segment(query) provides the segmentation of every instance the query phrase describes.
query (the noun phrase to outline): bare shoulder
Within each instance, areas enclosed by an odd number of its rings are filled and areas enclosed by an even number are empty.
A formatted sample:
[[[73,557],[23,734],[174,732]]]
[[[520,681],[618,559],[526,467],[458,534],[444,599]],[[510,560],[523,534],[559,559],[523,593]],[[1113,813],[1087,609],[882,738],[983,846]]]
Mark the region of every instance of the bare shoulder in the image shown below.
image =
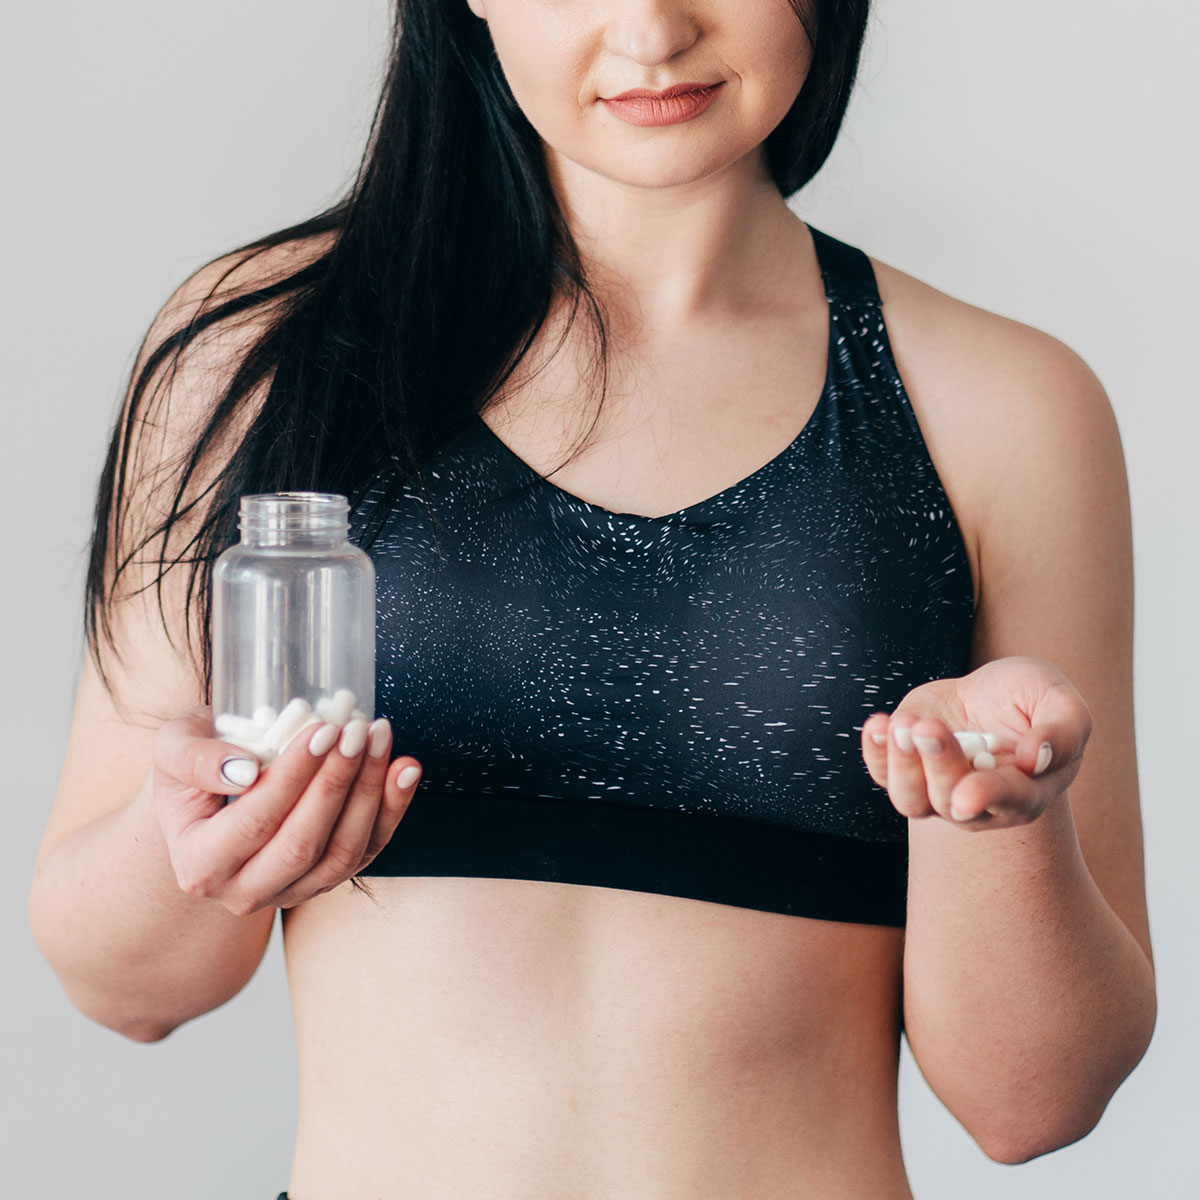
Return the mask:
[[[161,308],[147,336],[147,343],[152,345],[190,321],[205,309],[287,279],[318,260],[332,248],[337,234],[328,232],[255,249],[234,251],[220,256],[201,266],[182,281]]]
[[[1096,374],[1078,353],[1053,335],[950,295],[886,263],[872,258],[887,331],[897,366],[935,464],[963,530],[978,587],[984,531],[999,494],[1018,476],[1031,472],[1061,489],[1087,485],[1078,474],[1098,471],[1110,486],[1124,471],[1118,431],[1111,404]],[[1029,517],[1046,497],[1035,489],[1028,493]]]
[[[199,426],[209,418],[215,400],[276,315],[278,299],[251,303],[218,319],[204,318],[227,303],[288,279],[319,259],[333,245],[334,234],[322,234],[251,250],[236,250],[207,262],[183,279],[163,304],[144,334],[130,378],[131,389],[153,357],[158,357],[140,406],[139,435],[144,459],[168,459],[192,441]],[[247,404],[242,420],[233,422],[229,432],[236,436],[253,408]],[[268,378],[259,385],[256,396],[265,395]],[[156,410],[154,396],[161,394],[161,404]],[[133,393],[126,395],[127,407]]]

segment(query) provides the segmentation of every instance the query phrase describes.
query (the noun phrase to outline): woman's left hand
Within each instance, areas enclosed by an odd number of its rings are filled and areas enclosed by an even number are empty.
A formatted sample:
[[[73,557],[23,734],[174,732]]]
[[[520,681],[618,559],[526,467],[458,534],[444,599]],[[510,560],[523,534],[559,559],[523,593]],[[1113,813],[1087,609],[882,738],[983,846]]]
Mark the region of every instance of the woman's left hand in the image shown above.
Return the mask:
[[[892,714],[875,713],[863,724],[862,752],[870,776],[887,791],[893,806],[905,817],[941,816],[968,831],[1019,826],[1033,821],[1066,790],[1077,774],[1092,725],[1087,705],[1067,678],[1052,664],[1030,657],[1008,657],[989,662],[964,677],[931,681],[910,691]],[[952,734],[964,730],[996,733],[995,767],[975,770]]]

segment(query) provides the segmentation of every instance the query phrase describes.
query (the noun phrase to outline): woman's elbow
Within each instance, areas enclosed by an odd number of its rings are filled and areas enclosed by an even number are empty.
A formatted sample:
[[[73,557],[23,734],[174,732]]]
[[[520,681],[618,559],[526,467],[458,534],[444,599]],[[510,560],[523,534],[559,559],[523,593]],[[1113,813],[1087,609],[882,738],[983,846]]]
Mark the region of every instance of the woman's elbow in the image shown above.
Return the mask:
[[[124,1005],[117,1009],[96,1000],[93,996],[80,994],[64,986],[67,998],[76,1010],[90,1021],[135,1042],[150,1043],[162,1041],[178,1027],[146,1016]]]
[[[1102,1114],[1102,1112],[1075,1125],[1062,1124],[989,1132],[986,1136],[973,1135],[980,1148],[989,1159],[1000,1164],[1019,1165],[1046,1154],[1056,1151],[1083,1139],[1096,1127]]]
[[[1017,1165],[1080,1141],[1097,1126],[1114,1094],[1143,1058],[1152,1039],[1157,1017],[1157,1006],[1152,989],[1150,999],[1143,1009],[1140,1027],[1130,1036],[1123,1052],[1109,1068],[1107,1080],[1079,1086],[1068,1099],[1061,1093],[1054,1099],[1046,1098],[1041,1106],[1034,1101],[1022,1111],[979,1131],[968,1127],[976,1142],[988,1157],[999,1163]]]

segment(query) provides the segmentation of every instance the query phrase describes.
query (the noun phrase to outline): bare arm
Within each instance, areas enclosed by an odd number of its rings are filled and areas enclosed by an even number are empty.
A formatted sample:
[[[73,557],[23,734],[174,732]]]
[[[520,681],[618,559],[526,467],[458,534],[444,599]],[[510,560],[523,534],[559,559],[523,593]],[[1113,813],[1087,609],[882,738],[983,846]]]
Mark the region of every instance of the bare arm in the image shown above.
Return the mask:
[[[112,704],[89,661],[82,672],[70,745],[59,788],[75,819],[91,804],[105,804],[109,809],[57,838],[48,830],[29,895],[29,917],[36,941],[75,1006],[86,1016],[136,1041],[157,1041],[183,1022],[228,1001],[249,981],[266,951],[274,919],[274,908],[237,917],[216,900],[187,894],[180,888],[151,799],[149,772],[151,732],[99,715]],[[139,768],[147,774],[139,788],[133,778]]]
[[[196,644],[184,628],[185,586],[180,569],[166,573],[161,614],[153,590],[142,590],[155,574],[151,555],[144,552],[119,591],[103,679],[89,656],[81,674],[67,749],[29,895],[29,917],[36,941],[76,1007],[95,1020],[136,1040],[151,1041],[233,997],[252,976],[269,940],[276,906],[287,907],[343,882],[386,844],[413,791],[395,783],[404,761],[387,763],[392,738],[386,721],[342,735],[331,725],[296,742],[249,791],[222,781],[221,762],[238,748],[214,740],[194,659]],[[162,512],[172,466],[240,357],[241,339],[254,335],[253,326],[211,337],[167,378],[169,406],[135,425],[131,512],[142,521]],[[146,343],[150,348],[191,314],[220,265],[190,279],[165,308]],[[190,517],[177,532],[185,546],[190,535]],[[238,805],[226,807],[223,794],[240,792]]]
[[[139,1041],[164,1036],[180,1014],[194,1015],[229,999],[250,979],[269,941],[273,910],[238,918],[218,902],[185,894],[180,888],[148,797],[155,732],[165,718],[203,701],[202,687],[185,649],[196,644],[181,636],[182,571],[169,572],[163,591],[171,637],[156,611],[152,593],[132,594],[152,578],[149,562],[128,572],[124,599],[114,607],[113,643],[105,643],[107,686],[88,655],[81,670],[67,747],[29,895],[28,912],[35,939],[74,1004],[88,1016]],[[255,328],[247,325],[186,352],[173,377],[162,367],[150,387],[162,386],[165,405],[133,434],[132,502],[148,516],[162,513],[172,480],[167,466],[215,401]],[[193,315],[231,261],[225,260],[198,271],[168,300],[149,331],[133,378],[152,349]],[[248,267],[230,278],[246,285]]]
[[[1095,1126],[1115,1090],[1145,1053],[1156,1020],[1155,984],[1145,900],[1132,709],[1132,561],[1127,487],[1119,438],[1109,402],[1091,370],[1067,348],[1035,330],[995,321],[987,344],[995,356],[969,391],[975,415],[966,440],[942,459],[949,475],[967,463],[974,479],[960,488],[960,509],[976,532],[981,584],[972,665],[1029,655],[1058,667],[1087,703],[1077,722],[1092,734],[1073,781],[1027,824],[971,831],[940,815],[910,821],[909,905],[904,964],[904,1023],[913,1054],[931,1087],[992,1158],[1015,1164],[1078,1140]],[[921,762],[931,798],[943,805],[956,778],[953,746]],[[905,757],[889,741],[884,768],[893,791]],[[926,721],[908,726],[913,733],[946,739],[944,726]],[[983,796],[988,780],[954,793]]]

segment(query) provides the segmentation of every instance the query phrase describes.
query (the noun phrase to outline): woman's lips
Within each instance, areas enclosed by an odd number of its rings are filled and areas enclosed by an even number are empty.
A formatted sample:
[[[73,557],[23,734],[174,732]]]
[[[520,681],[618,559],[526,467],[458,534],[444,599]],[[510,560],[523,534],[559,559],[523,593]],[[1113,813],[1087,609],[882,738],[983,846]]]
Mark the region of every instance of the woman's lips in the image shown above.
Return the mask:
[[[643,126],[671,125],[692,119],[707,109],[715,99],[723,82],[710,87],[665,98],[644,96],[621,99],[607,99],[603,101],[614,114],[628,123]]]

